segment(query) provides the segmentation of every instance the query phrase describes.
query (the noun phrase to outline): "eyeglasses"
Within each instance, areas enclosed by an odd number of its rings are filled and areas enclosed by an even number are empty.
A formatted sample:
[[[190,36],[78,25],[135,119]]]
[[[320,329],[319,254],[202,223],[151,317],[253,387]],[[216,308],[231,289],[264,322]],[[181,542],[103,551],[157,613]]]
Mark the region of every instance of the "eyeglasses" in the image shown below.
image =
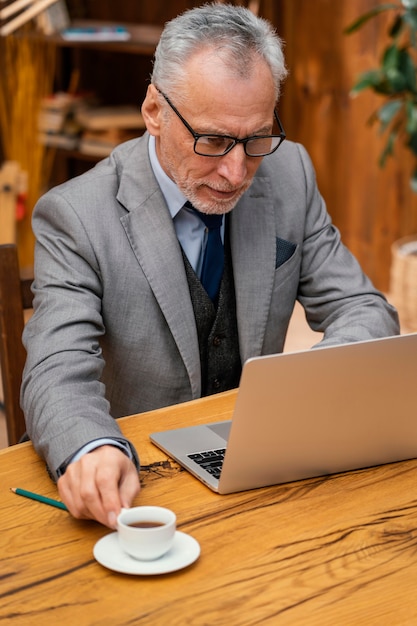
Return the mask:
[[[274,116],[279,128],[279,134],[263,135],[256,135],[241,139],[232,136],[217,134],[203,134],[195,132],[166,95],[157,88],[158,91],[194,138],[194,152],[199,155],[203,156],[214,157],[224,156],[229,152],[238,144],[242,144],[246,155],[250,157],[261,157],[269,155],[275,152],[284,140],[286,135],[276,111],[274,109]]]

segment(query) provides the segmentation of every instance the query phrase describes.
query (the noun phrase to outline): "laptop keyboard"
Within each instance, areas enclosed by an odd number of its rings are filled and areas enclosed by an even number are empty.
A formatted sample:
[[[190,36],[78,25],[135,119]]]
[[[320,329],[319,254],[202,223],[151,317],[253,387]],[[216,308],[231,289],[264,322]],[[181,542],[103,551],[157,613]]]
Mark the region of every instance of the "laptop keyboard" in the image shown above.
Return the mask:
[[[223,449],[219,449],[190,454],[188,457],[195,462],[201,467],[214,477],[218,479],[220,478],[221,471],[225,453],[226,449],[222,448]]]

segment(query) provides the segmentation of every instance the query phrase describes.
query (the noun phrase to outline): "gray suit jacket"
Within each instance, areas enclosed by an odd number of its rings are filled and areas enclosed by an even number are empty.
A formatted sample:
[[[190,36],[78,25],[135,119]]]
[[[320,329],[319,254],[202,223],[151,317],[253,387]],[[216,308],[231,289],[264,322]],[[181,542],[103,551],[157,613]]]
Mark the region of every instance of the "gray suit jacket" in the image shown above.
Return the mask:
[[[22,387],[22,404],[26,415],[29,437],[53,470],[88,441],[105,436],[122,438],[114,418],[200,397],[201,382],[197,334],[181,252],[171,218],[149,162],[146,136],[123,144],[89,172],[48,192],[36,205],[32,223],[37,240],[35,259],[35,311],[23,334],[28,356]],[[304,306],[308,322],[315,330],[325,332],[322,346],[399,333],[396,313],[363,274],[355,259],[341,243],[316,186],[313,168],[304,148],[287,140],[275,154],[264,158],[251,187],[232,212],[230,229],[241,359],[253,356],[281,352],[296,298]]]

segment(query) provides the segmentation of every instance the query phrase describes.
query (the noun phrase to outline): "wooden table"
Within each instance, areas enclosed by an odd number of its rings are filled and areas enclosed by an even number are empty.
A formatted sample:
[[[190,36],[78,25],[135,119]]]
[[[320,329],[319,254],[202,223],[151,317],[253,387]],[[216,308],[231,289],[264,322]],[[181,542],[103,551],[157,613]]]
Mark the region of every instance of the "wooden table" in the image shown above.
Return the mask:
[[[234,405],[234,391],[213,397],[120,420],[123,432],[137,445],[145,469],[142,474],[142,490],[134,504],[158,504],[172,508],[177,513],[179,529],[193,535],[201,545],[200,559],[182,571],[160,576],[131,576],[110,571],[96,562],[91,551],[96,541],[110,531],[94,522],[79,522],[63,511],[12,494],[8,487],[20,487],[56,498],[58,493],[30,444],[22,444],[0,452],[0,624],[102,626],[135,625],[157,626],[350,625],[417,624],[417,460],[225,496],[216,495],[171,461],[159,466],[167,458],[147,440],[154,429],[229,418]]]

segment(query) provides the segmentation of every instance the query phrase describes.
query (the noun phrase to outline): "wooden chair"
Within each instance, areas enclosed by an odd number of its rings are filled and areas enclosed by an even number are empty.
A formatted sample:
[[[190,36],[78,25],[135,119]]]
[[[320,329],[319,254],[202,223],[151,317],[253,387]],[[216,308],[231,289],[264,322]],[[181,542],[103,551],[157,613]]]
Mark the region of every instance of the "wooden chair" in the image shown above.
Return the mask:
[[[0,362],[8,440],[9,445],[17,444],[26,430],[24,416],[20,407],[19,398],[22,375],[26,354],[21,338],[24,326],[24,310],[32,308],[33,295],[30,288],[33,278],[22,279],[20,275],[16,244],[5,244],[0,246]]]

